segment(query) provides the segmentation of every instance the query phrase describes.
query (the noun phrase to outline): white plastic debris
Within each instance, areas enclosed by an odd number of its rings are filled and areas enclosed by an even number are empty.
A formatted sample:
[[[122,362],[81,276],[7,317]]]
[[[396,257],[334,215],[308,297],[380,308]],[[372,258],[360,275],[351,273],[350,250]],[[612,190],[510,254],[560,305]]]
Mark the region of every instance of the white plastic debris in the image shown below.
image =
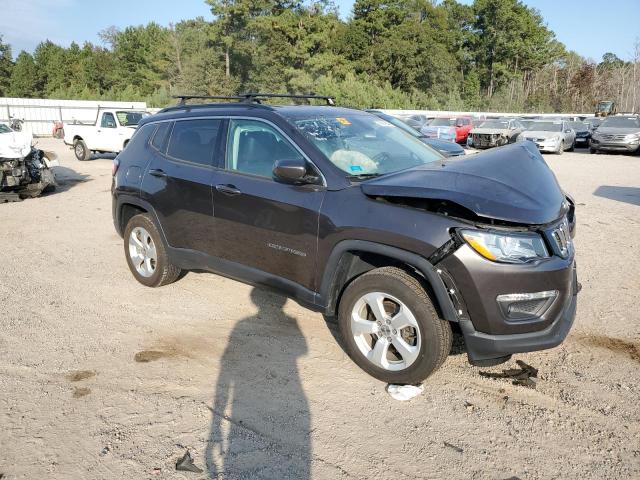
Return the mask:
[[[404,385],[388,384],[386,389],[388,394],[394,399],[400,401],[408,401],[414,398],[419,395],[423,392],[424,388],[422,384],[418,385]]]

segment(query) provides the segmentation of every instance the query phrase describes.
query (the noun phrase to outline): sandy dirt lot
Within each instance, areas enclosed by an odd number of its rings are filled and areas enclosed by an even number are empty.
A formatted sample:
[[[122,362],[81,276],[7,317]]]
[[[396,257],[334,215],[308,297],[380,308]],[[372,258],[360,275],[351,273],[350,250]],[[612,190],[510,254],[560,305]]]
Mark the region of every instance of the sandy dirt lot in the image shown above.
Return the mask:
[[[458,348],[425,386],[424,394],[408,403],[393,401],[379,382],[367,376],[350,361],[335,341],[336,327],[291,301],[214,275],[191,273],[175,284],[159,289],[147,289],[133,280],[124,260],[122,241],[112,228],[110,156],[80,163],[57,141],[40,139],[40,146],[60,152],[59,189],[52,195],[0,207],[0,479],[133,479],[158,478],[363,479],[462,478],[467,479],[640,478],[640,313],[640,157],[591,155],[584,151],[546,156],[564,188],[576,198],[578,220],[577,253],[581,291],[575,326],[565,344],[553,350],[513,356],[540,369],[536,390],[482,377]],[[175,472],[175,463],[188,449],[203,473]]]

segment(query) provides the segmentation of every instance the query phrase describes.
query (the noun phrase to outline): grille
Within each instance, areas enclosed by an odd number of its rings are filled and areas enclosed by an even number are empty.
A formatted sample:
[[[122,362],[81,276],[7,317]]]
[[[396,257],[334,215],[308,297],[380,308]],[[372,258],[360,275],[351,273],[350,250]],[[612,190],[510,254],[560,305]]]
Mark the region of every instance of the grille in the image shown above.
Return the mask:
[[[622,134],[602,134],[601,136],[601,140],[603,141],[610,142],[608,141],[615,142],[623,142],[625,139],[626,135]]]
[[[548,299],[538,299],[540,300],[535,300],[513,303],[509,306],[508,310],[510,314],[535,314],[540,307],[546,303],[547,303]]]

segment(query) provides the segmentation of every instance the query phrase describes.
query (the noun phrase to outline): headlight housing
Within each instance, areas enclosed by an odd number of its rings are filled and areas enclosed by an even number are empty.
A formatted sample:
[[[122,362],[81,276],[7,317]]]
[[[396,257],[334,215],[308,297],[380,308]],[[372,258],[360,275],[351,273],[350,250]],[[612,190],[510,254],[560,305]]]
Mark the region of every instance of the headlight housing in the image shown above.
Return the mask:
[[[479,254],[485,258],[495,262],[517,264],[522,264],[545,258],[549,258],[549,252],[542,237],[536,233],[503,232],[493,231],[471,230],[464,229],[459,231],[460,235],[469,246]]]

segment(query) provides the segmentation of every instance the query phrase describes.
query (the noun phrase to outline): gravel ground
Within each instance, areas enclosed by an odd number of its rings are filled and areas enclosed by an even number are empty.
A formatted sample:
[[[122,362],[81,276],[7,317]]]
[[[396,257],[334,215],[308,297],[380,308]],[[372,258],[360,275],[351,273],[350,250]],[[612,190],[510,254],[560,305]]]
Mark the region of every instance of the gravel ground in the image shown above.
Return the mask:
[[[190,273],[178,283],[156,290],[140,286],[127,270],[122,245],[111,224],[110,156],[80,163],[57,141],[40,139],[40,147],[60,152],[59,189],[54,194],[20,203],[0,205],[2,257],[0,264],[0,473],[1,479],[224,478],[408,479],[413,478],[533,479],[564,478],[640,478],[640,317],[637,310],[640,281],[640,157],[589,154],[584,151],[546,156],[564,188],[576,198],[578,221],[577,251],[581,291],[576,323],[566,343],[554,350],[514,356],[540,369],[537,389],[512,385],[508,380],[483,378],[458,350],[426,384],[424,394],[405,404],[392,400],[379,382],[367,376],[348,359],[334,339],[336,327],[293,302],[214,275]],[[203,473],[175,472],[175,462],[188,450]]]

